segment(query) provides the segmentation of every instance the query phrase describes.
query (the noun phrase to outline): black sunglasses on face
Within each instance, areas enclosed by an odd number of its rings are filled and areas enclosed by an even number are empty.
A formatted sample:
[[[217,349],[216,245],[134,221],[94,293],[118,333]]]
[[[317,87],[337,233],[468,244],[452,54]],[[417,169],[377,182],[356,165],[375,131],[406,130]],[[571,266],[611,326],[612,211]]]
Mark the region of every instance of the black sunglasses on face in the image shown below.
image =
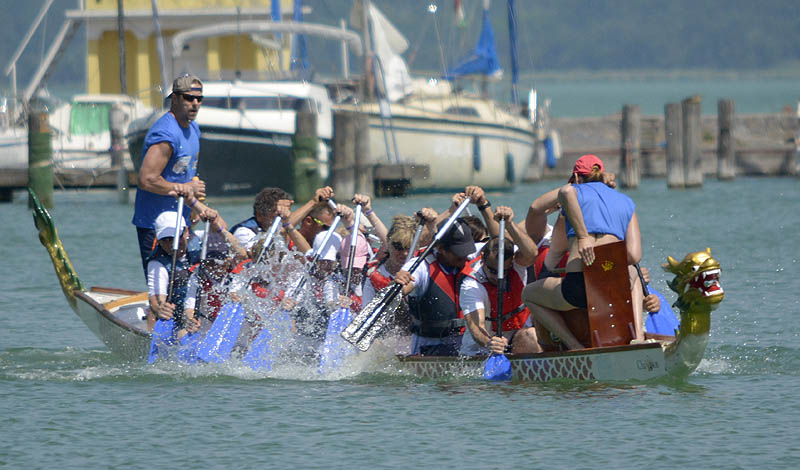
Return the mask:
[[[488,264],[486,264],[485,267],[488,272],[494,276],[497,276],[498,274],[498,270],[494,267]],[[504,268],[504,274],[510,269],[508,268]]]
[[[410,248],[405,246],[400,242],[398,242],[394,241],[396,242],[391,242],[391,245],[395,250],[400,251],[408,250]]]
[[[200,103],[204,100],[202,95],[194,95],[187,93],[178,93],[179,95],[183,97],[185,101],[191,102],[196,99],[198,103]]]

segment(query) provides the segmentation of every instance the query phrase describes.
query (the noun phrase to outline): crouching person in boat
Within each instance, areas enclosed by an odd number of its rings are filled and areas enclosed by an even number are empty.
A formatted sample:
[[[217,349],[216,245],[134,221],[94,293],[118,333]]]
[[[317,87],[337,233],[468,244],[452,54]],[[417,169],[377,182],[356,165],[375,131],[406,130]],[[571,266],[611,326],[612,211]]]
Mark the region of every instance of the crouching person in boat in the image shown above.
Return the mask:
[[[147,259],[148,298],[150,309],[148,316],[148,326],[154,330],[154,348],[151,355],[151,360],[163,353],[160,347],[173,345],[177,338],[176,333],[182,330],[194,331],[199,324],[193,322],[187,323],[183,314],[184,303],[188,286],[189,266],[186,256],[186,249],[189,233],[184,218],[175,211],[165,211],[158,215],[155,221],[156,248]],[[177,257],[173,270],[173,241],[176,235],[179,239]],[[163,322],[164,327],[156,327],[156,320]]]
[[[502,354],[509,349],[514,353],[530,353],[541,352],[535,330],[532,325],[529,310],[522,301],[522,294],[527,278],[527,268],[534,263],[537,253],[536,245],[513,221],[513,210],[509,207],[499,206],[494,215],[495,221],[506,220],[506,226],[513,242],[507,239],[504,245],[504,287],[502,320],[503,324],[503,337],[497,336],[498,306],[498,271],[499,237],[493,237],[483,246],[479,257],[470,263],[465,271],[466,276],[461,284],[459,301],[467,326],[463,339],[460,353],[467,356],[494,353]]]
[[[248,250],[251,250],[250,254],[253,259],[257,258],[257,254],[252,253],[252,249],[258,240],[259,235],[267,232],[278,213],[278,206],[290,207],[292,203],[291,196],[282,189],[271,187],[266,187],[259,192],[254,199],[253,208],[253,216],[233,226],[230,230],[236,238],[241,246]]]
[[[464,327],[463,314],[459,305],[459,282],[461,274],[469,256],[476,251],[471,231],[468,224],[457,218],[448,232],[440,239],[439,244],[412,274],[407,271],[414,264],[414,257],[395,275],[395,281],[403,286],[402,291],[407,298],[412,319],[412,334],[411,355],[455,356],[459,354]],[[426,222],[436,219],[437,215],[433,209],[425,208],[420,212]]]
[[[390,285],[398,271],[402,268],[409,256],[418,223],[414,217],[403,215],[398,215],[394,217],[386,236],[387,242],[382,245],[375,259],[366,264],[366,278],[363,288],[363,305],[367,305],[374,298],[376,293]],[[411,320],[408,311],[408,306],[406,302],[402,302],[400,306],[393,314],[390,324],[404,335],[410,334]]]
[[[569,328],[561,312],[587,307],[586,291],[583,271],[584,265],[591,265],[594,261],[594,247],[621,241],[625,242],[632,289],[634,295],[632,300],[634,316],[635,340],[643,341],[641,287],[633,265],[641,259],[641,237],[634,203],[629,197],[612,189],[605,183],[603,162],[595,155],[583,155],[576,163],[568,184],[558,190],[558,200],[566,217],[560,217],[554,229],[550,250],[545,261],[546,268],[552,270],[568,249],[569,255],[566,266],[566,277],[550,277],[539,280],[527,286],[522,296],[532,313],[541,338],[545,330],[557,338],[569,349],[580,349],[588,346],[588,337],[582,343]],[[655,307],[652,303],[658,300],[651,297],[643,300],[649,309]]]

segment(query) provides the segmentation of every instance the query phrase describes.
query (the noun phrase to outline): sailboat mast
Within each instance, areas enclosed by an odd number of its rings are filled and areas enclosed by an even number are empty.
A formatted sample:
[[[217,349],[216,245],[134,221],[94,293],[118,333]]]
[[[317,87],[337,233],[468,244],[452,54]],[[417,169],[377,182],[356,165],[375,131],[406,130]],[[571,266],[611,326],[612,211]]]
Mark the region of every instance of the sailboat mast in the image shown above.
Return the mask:
[[[516,18],[515,7],[515,0],[507,0],[508,13],[509,36],[511,63],[511,73],[512,77],[511,84],[511,100],[514,105],[519,105],[519,99],[517,86],[518,82],[518,61],[516,44],[517,40]]]
[[[159,20],[157,0],[152,0],[151,4],[152,8],[154,27],[156,38],[157,50],[159,59],[161,76],[162,94],[168,90],[169,83],[166,69],[164,47],[164,43]]]

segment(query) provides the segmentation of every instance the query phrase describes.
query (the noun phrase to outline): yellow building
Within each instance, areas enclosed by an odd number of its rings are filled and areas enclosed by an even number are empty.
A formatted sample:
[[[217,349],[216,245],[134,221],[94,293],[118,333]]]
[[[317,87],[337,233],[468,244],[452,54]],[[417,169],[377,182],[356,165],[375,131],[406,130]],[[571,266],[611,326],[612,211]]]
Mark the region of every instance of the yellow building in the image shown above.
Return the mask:
[[[176,33],[198,27],[250,21],[269,21],[271,0],[159,0],[158,5],[158,17],[164,45],[165,73],[169,86],[173,77],[183,73],[192,73],[204,79],[265,79],[288,67],[289,55],[281,51],[288,49],[291,35],[285,35],[283,41],[277,41],[273,35],[237,34],[195,39],[186,42],[179,55],[173,54],[171,40]],[[160,105],[162,98],[162,74],[160,65],[155,24],[151,0],[123,0],[127,93],[152,106]],[[65,16],[76,24],[85,22],[87,31],[86,88],[88,93],[121,93],[117,0],[84,0],[82,9],[68,11]],[[293,0],[280,0],[283,19],[291,19]]]

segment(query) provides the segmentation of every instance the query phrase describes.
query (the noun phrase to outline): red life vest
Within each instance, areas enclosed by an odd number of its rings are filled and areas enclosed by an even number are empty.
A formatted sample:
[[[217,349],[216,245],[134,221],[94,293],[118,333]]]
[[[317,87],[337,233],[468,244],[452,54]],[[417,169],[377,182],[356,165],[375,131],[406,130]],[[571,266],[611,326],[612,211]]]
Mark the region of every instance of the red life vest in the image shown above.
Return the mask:
[[[383,262],[379,262],[376,258],[368,262],[366,266],[367,270],[367,277],[372,284],[373,288],[377,292],[386,287],[393,281],[393,277],[389,276],[390,277],[385,276],[378,271]]]
[[[524,304],[522,300],[522,292],[525,285],[516,269],[510,269],[506,281],[507,288],[503,296],[503,331],[517,330],[523,328],[530,314],[529,310]],[[483,263],[476,263],[477,259],[470,263],[471,271],[465,274],[479,282],[487,291],[489,298],[491,311],[487,312],[487,319],[492,320],[492,329],[497,332],[497,314],[498,286],[493,285],[487,280],[482,282],[480,279],[485,279],[485,275],[479,277],[478,275]]]
[[[550,249],[550,245],[545,245],[539,249],[535,262],[534,266],[536,279],[540,279],[540,274],[543,269],[546,257]],[[570,252],[566,252],[556,267],[560,268],[565,268],[568,258]],[[565,277],[565,273],[561,273],[561,277]]]

